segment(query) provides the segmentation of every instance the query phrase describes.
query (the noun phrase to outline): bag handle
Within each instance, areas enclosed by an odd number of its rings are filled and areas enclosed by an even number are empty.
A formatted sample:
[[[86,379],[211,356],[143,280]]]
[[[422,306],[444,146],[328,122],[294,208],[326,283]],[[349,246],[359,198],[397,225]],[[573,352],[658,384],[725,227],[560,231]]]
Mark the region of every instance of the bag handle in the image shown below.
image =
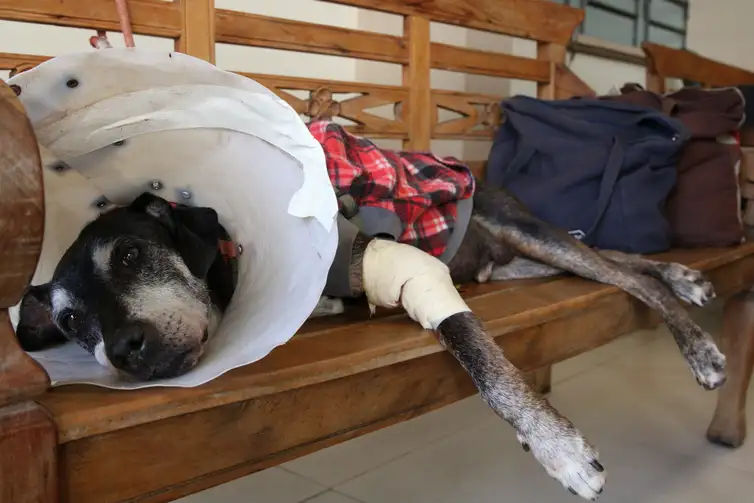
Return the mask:
[[[520,147],[518,148],[514,157],[504,170],[501,181],[501,185],[505,186],[507,181],[524,169],[536,152],[537,149],[528,143],[521,142]]]
[[[606,213],[616,185],[624,159],[624,151],[617,137],[614,137],[612,147],[601,179],[597,202],[597,207],[595,219],[583,238],[585,240],[596,231],[603,219]],[[529,162],[536,152],[538,150],[528,143],[522,143],[513,160],[508,165],[503,174],[503,187],[508,179],[521,171]]]
[[[662,110],[663,113],[671,117],[672,117],[678,105],[678,101],[665,95],[661,96]]]
[[[613,140],[613,145],[601,180],[599,193],[597,201],[597,207],[595,220],[585,235],[584,241],[595,232],[599,226],[605,215],[614,191],[624,159],[624,150],[616,136]]]

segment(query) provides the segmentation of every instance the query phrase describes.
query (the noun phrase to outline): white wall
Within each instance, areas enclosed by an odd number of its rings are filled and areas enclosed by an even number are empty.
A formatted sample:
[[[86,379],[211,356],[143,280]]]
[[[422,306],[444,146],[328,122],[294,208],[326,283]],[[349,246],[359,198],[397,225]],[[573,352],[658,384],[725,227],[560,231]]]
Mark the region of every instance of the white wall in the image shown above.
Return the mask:
[[[691,0],[687,38],[687,47],[700,54],[716,60],[747,69],[754,70],[754,23],[754,0]],[[571,68],[594,89],[598,92],[606,92],[613,86],[617,87],[626,82],[645,82],[644,68],[638,65],[598,58],[582,54],[575,57],[571,64]]]
[[[692,0],[688,28],[688,48],[708,57],[730,64],[754,71],[754,4],[754,0]]]

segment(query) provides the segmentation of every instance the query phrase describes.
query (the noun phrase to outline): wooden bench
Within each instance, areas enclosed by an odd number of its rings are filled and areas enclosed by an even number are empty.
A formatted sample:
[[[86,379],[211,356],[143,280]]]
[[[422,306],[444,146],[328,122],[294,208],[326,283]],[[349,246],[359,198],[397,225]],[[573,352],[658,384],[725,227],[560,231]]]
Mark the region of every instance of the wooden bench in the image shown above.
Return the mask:
[[[43,200],[39,162],[9,89],[3,85],[0,103],[0,319],[0,503],[51,503],[164,502],[231,480],[452,403],[475,392],[469,378],[432,337],[400,313],[386,313],[369,320],[362,305],[340,317],[310,321],[292,341],[257,363],[231,372],[195,389],[153,389],[120,393],[85,385],[50,389],[47,375],[18,348],[4,308],[16,304],[33,271],[43,232]],[[563,66],[567,42],[584,13],[546,0],[438,0],[418,3],[399,0],[332,0],[338,3],[381,10],[404,16],[404,34],[398,37],[213,9],[212,0],[132,0],[129,7],[135,33],[174,38],[178,50],[212,61],[215,41],[398,63],[404,66],[403,86],[381,86],[275,76],[253,76],[303,112],[320,117],[323,110],[335,110],[358,125],[351,128],[364,136],[402,139],[406,148],[427,149],[431,138],[478,139],[492,137],[500,97],[430,89],[430,68],[436,68],[537,81],[539,97],[550,98],[590,92]],[[467,286],[462,293],[515,364],[537,376],[545,389],[550,365],[599,346],[630,331],[655,325],[659,319],[640,303],[617,289],[573,277]],[[729,296],[723,348],[728,352],[730,372],[711,431],[714,437],[736,445],[744,440],[743,403],[754,356],[751,307],[746,293],[754,282],[754,244],[721,250],[677,250],[660,256],[706,271],[721,295]],[[0,19],[110,30],[118,29],[116,9],[110,0],[0,0]],[[537,40],[537,60],[431,42],[429,32],[431,20]],[[0,69],[32,66],[45,58],[0,53]],[[396,104],[396,117],[385,119],[363,111],[381,104]],[[464,117],[440,122],[437,107],[455,109]],[[359,94],[330,107],[331,92]],[[310,99],[299,99],[288,90],[311,91]]]

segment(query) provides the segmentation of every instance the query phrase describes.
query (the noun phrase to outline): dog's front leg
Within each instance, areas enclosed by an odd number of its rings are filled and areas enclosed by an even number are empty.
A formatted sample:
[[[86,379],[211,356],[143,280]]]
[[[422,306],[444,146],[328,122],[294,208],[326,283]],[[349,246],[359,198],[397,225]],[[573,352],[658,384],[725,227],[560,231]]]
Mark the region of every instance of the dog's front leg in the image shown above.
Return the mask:
[[[522,373],[505,358],[502,351],[487,333],[479,319],[470,312],[454,287],[447,268],[436,259],[408,246],[382,242],[375,242],[357,235],[351,247],[350,286],[366,293],[370,301],[378,305],[403,305],[411,317],[436,333],[441,343],[459,362],[471,377],[481,396],[497,414],[513,426],[524,449],[531,452],[547,471],[570,491],[592,501],[602,492],[605,481],[605,471],[598,459],[598,452],[571,423],[557,412],[544,398],[531,389]],[[385,253],[383,259],[376,258],[380,253]]]
[[[598,459],[598,452],[571,423],[554,409],[545,399],[530,388],[523,374],[505,358],[502,351],[486,332],[478,318],[471,312],[457,313],[441,322],[436,331],[441,344],[455,357],[471,377],[481,396],[497,414],[513,426],[524,449],[531,452],[551,476],[560,481],[566,489],[587,499],[595,499],[602,491],[605,481],[605,471]]]

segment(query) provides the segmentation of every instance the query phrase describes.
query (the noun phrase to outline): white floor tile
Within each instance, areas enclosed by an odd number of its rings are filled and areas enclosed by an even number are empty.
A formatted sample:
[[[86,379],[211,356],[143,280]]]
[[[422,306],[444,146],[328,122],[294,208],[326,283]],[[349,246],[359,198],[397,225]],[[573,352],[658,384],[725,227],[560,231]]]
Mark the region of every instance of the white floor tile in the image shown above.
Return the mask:
[[[459,432],[337,487],[339,491],[368,503],[454,503],[464,501],[479,503],[526,501],[519,499],[528,494],[535,499],[550,498],[559,494],[557,484],[549,481],[529,455],[523,452],[512,433],[501,421],[487,423],[482,427]]]
[[[645,346],[657,338],[657,332],[654,330],[643,330],[631,334],[627,334],[607,344],[557,364],[553,366],[552,383],[556,385],[576,376],[597,366],[602,365],[614,359],[619,356],[638,348]]]
[[[555,365],[553,369],[553,384],[561,383],[586,371],[609,362],[618,357],[633,353],[640,348],[644,347],[660,338],[671,338],[666,328],[662,326],[655,329],[637,331],[623,336],[605,345]],[[711,333],[715,333],[720,329],[723,303],[718,299],[703,309],[696,309],[692,311],[692,316],[701,327]]]
[[[636,441],[740,469],[754,472],[754,438],[738,449],[733,450],[713,445],[706,440],[705,434],[716,403],[716,393],[705,391],[697,384],[669,334],[664,335],[648,346],[619,358],[608,364],[595,368],[556,387],[549,397],[551,403],[570,419],[591,439],[597,434],[619,434]],[[751,387],[747,409],[750,430],[754,430],[754,387]]]
[[[252,501],[256,503],[297,503],[323,492],[326,488],[296,475],[277,468],[271,468],[201,492],[178,500],[177,503],[248,503]],[[335,501],[325,503],[340,503]]]
[[[479,429],[460,432],[355,479],[337,488],[341,492],[367,503],[455,503],[459,502],[488,503],[555,503],[577,501],[559,483],[548,476],[530,454],[523,452],[506,424],[500,421]],[[649,446],[613,437],[600,438],[602,459],[608,468],[608,484],[599,503],[622,503],[638,487],[650,487],[672,474],[672,467],[684,461],[682,455],[653,448]]]
[[[301,503],[361,503],[356,500],[336,492],[332,491],[329,491],[306,500]]]
[[[746,503],[754,501],[754,479],[751,474],[713,464],[708,463],[703,459],[691,457],[685,457],[680,464],[676,464],[666,471],[664,477],[657,479],[651,484],[644,486],[638,486],[629,494],[625,498],[621,499],[621,503],[702,503],[717,502]]]
[[[333,487],[443,437],[496,416],[478,397],[474,396],[428,414],[314,453],[283,465],[286,469],[303,476],[325,486]]]

